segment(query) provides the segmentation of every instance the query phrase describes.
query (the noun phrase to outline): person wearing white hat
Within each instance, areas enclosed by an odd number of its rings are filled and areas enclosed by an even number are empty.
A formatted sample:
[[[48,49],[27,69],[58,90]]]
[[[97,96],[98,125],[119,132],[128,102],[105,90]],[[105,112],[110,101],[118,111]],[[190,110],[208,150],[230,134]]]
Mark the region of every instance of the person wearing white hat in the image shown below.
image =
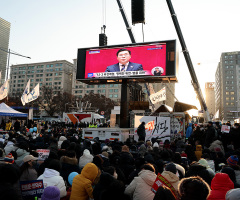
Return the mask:
[[[21,172],[20,181],[24,181],[37,180],[37,172],[33,167],[33,162],[37,160],[38,158],[35,157],[31,155],[26,155],[23,159],[23,163],[20,168]]]

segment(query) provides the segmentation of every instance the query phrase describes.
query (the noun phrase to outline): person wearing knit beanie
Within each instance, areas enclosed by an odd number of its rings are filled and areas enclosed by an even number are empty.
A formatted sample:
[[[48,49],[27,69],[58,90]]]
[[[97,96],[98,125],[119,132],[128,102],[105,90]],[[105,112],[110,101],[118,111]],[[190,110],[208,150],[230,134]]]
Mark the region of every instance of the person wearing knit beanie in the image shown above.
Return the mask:
[[[228,165],[232,166],[236,166],[237,165],[239,160],[237,156],[235,155],[231,155],[233,156],[230,156],[227,160]]]
[[[54,186],[49,186],[48,188],[47,186],[44,190],[44,192],[41,197],[41,200],[60,200],[60,191],[58,187]]]
[[[14,162],[14,158],[12,154],[10,152],[9,154],[5,156],[4,161],[9,164],[13,164]]]

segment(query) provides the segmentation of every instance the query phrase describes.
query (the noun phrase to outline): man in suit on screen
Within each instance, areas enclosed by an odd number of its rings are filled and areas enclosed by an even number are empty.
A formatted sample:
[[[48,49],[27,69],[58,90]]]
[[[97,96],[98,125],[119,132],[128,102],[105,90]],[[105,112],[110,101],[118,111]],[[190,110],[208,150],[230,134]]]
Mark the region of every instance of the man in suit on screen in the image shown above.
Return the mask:
[[[105,71],[106,72],[112,72],[129,71],[142,71],[143,69],[142,65],[137,63],[133,63],[129,61],[131,58],[131,51],[126,49],[119,49],[117,53],[117,59],[119,63],[112,65],[108,66]]]

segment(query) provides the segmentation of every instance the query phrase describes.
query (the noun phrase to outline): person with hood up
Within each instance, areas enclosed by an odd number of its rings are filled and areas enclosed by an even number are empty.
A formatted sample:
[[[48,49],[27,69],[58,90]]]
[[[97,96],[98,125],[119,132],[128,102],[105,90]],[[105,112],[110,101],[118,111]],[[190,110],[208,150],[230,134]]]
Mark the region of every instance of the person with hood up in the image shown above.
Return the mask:
[[[17,148],[15,145],[15,141],[11,136],[10,138],[9,136],[8,141],[5,147],[4,148],[5,154],[8,155],[11,151],[15,151]]]
[[[207,161],[203,158],[202,158],[197,162],[200,164],[206,167],[209,173],[212,178],[215,176],[215,172],[211,169]]]
[[[181,200],[206,200],[210,192],[210,188],[208,184],[201,178],[198,176],[193,176],[195,177],[184,178],[180,181],[179,186],[179,195]]]
[[[179,177],[177,175],[177,169],[175,164],[174,163],[170,163],[165,166],[165,170],[163,171],[161,175],[167,179],[175,189],[177,191],[178,191]]]
[[[186,138],[189,138],[191,135],[193,131],[192,127],[192,123],[189,123],[189,125],[186,131]]]
[[[155,194],[151,191],[152,186],[157,176],[155,173],[155,168],[150,164],[147,164],[143,165],[142,169],[139,173],[137,178],[136,176],[131,183],[126,188],[124,193],[132,197],[133,200],[151,200],[153,199]]]
[[[87,163],[91,163],[93,161],[93,157],[95,157],[89,153],[91,152],[87,149],[86,148],[83,152],[83,155],[80,157],[79,162],[79,167],[82,169]]]
[[[195,154],[197,158],[197,161],[199,161],[202,155],[202,145],[196,145],[196,149]]]
[[[68,139],[64,136],[60,136],[58,143],[58,149],[61,149],[61,146],[63,142],[64,141]]]
[[[240,200],[240,189],[238,188],[236,189],[232,189],[228,191],[225,198],[227,199],[225,200]]]
[[[72,190],[70,198],[70,200],[89,200],[89,198],[93,199],[93,188],[92,186],[97,184],[100,178],[101,172],[98,167],[95,164],[91,163],[87,163],[82,170],[81,174],[76,175],[73,180],[72,185]]]
[[[139,137],[138,141],[142,141],[145,142],[146,133],[145,128],[145,122],[143,122],[138,126],[137,131],[138,137]]]
[[[212,180],[211,185],[211,189],[212,189],[208,198],[206,199],[209,200],[215,200],[213,199],[220,200],[225,200],[225,196],[228,191],[232,189],[234,189],[234,184],[231,180],[227,174],[223,173],[217,173],[213,179]]]
[[[67,194],[65,183],[63,179],[60,175],[61,165],[59,160],[53,159],[47,164],[47,168],[45,168],[44,172],[40,177],[39,175],[38,180],[43,180],[44,188],[48,187],[49,186],[57,186],[60,191],[60,196],[61,198],[66,196]]]

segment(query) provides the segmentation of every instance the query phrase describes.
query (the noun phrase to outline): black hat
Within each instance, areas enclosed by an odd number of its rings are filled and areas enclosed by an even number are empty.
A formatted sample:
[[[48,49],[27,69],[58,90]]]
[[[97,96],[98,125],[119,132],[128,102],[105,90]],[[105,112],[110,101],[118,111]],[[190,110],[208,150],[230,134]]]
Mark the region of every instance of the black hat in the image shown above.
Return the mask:
[[[167,164],[165,168],[165,171],[169,171],[175,174],[176,174],[177,171],[176,166],[174,163],[169,163],[171,164]]]

